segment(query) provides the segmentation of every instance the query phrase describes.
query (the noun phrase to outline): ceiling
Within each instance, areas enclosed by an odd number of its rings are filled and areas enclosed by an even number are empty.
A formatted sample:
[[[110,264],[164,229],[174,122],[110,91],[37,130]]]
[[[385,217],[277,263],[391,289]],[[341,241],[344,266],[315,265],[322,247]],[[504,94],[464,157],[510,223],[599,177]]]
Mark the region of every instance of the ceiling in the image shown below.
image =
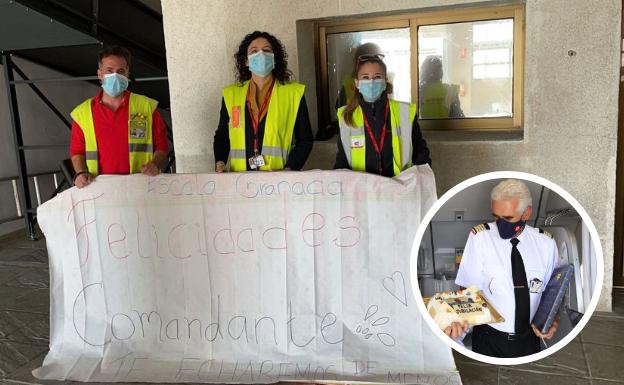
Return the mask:
[[[123,45],[132,52],[131,77],[136,78],[167,76],[165,48],[160,0],[95,0],[91,1],[79,0],[0,0],[0,24],[5,33],[0,33],[0,51],[10,52],[16,55],[72,76],[94,76],[97,68],[97,54],[103,45]],[[152,97],[160,101],[160,105],[166,109],[169,105],[168,81],[155,81],[153,82],[138,82],[133,85],[133,91]]]

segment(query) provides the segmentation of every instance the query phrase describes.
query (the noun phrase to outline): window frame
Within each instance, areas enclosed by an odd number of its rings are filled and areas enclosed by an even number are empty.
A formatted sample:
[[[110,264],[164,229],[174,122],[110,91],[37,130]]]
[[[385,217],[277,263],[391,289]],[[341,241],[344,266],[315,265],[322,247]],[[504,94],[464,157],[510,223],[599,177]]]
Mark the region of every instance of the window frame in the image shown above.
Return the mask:
[[[418,29],[422,26],[506,19],[514,19],[513,42],[512,117],[483,117],[467,118],[419,119],[420,128],[426,132],[493,132],[509,134],[523,133],[524,77],[525,15],[525,4],[480,7],[466,7],[436,11],[409,12],[388,16],[357,17],[328,21],[316,22],[317,73],[321,75],[317,78],[318,94],[319,125],[324,126],[331,122],[329,100],[329,84],[327,64],[327,38],[329,34],[401,28],[409,28],[411,41],[410,56],[412,103],[418,104],[419,69],[418,64]]]

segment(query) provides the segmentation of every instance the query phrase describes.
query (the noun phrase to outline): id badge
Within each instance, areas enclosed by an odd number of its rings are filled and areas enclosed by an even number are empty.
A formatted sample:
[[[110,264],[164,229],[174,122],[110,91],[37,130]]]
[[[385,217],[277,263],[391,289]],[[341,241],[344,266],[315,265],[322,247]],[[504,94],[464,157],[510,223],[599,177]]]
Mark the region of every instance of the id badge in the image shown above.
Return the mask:
[[[351,148],[363,148],[364,146],[364,138],[362,137],[352,137],[351,140]]]
[[[533,278],[529,283],[530,294],[531,293],[539,293],[541,288],[543,284],[543,282],[537,278]]]
[[[134,139],[145,139],[147,131],[147,120],[142,116],[134,116],[129,120],[130,133],[130,137]]]
[[[146,129],[134,127],[131,127],[130,132],[130,134],[131,138],[136,139],[145,139],[146,135]]]
[[[254,170],[258,168],[257,167],[255,161],[255,157],[250,157],[248,160],[248,161],[250,168],[250,169]]]
[[[265,165],[265,162],[262,155],[257,155],[249,158],[249,164],[251,169],[254,170],[260,167]]]

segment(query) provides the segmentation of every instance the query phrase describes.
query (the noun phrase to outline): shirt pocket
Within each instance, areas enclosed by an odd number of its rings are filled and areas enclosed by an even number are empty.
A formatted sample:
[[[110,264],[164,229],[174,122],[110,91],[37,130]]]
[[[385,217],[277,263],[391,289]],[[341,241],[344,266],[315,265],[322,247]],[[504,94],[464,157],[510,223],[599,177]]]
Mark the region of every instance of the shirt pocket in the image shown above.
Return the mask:
[[[544,282],[545,278],[544,277],[544,271],[537,269],[526,269],[527,280],[527,284],[529,289],[529,294],[534,294],[541,295],[545,288],[547,282]]]
[[[495,296],[504,295],[505,292],[508,291],[508,282],[503,271],[501,271],[501,267],[498,265],[485,265],[482,274],[482,280],[481,287],[484,294],[489,298]]]

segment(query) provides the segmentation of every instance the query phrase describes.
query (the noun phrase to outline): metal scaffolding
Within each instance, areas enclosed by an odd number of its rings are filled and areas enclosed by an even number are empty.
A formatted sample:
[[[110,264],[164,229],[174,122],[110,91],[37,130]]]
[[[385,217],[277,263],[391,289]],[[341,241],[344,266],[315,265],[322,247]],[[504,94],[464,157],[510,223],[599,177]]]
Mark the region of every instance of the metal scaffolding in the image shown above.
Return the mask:
[[[56,116],[70,129],[72,124],[45,95],[35,84],[41,82],[69,82],[79,80],[85,81],[97,80],[97,76],[89,77],[76,77],[48,78],[32,80],[13,62],[11,53],[2,52],[2,62],[9,107],[10,117],[15,150],[18,163],[18,177],[1,178],[0,182],[13,182],[17,213],[15,217],[0,219],[0,223],[22,218],[24,219],[28,238],[32,240],[36,240],[36,207],[32,203],[29,179],[33,178],[38,204],[42,204],[37,177],[44,175],[54,175],[56,181],[57,170],[33,175],[28,175],[25,151],[31,151],[67,149],[66,145],[26,145],[23,140],[21,120],[20,119],[16,86],[23,85],[29,86],[33,91]],[[65,186],[69,187],[73,186],[73,182],[64,175],[63,182],[54,184],[56,189],[49,199],[59,193]],[[167,77],[150,77],[146,78],[133,79],[138,82],[167,80]],[[174,153],[171,149],[169,156],[169,161],[165,171],[170,171],[174,161]],[[172,132],[168,127],[168,138],[172,142]],[[23,79],[15,81],[14,72]]]
[[[97,0],[80,3],[64,0],[0,0],[3,11],[0,15],[0,23],[13,33],[0,35],[0,53],[8,102],[11,128],[18,168],[18,175],[0,178],[0,183],[12,183],[17,215],[0,219],[0,224],[22,218],[25,222],[27,237],[33,241],[36,237],[36,205],[43,203],[39,187],[39,177],[53,174],[55,190],[49,199],[67,187],[74,186],[70,176],[58,169],[36,174],[28,174],[26,151],[66,150],[67,145],[49,144],[24,144],[16,87],[27,85],[67,128],[71,129],[71,122],[37,86],[38,83],[88,81],[97,83],[97,76],[86,76],[31,79],[15,64],[14,55],[64,73],[84,73],[93,67],[90,61],[85,59],[85,55],[91,57],[104,43],[125,45],[137,56],[136,66],[141,66],[142,71],[133,71],[147,76],[131,80],[137,83],[167,81],[167,76],[153,76],[167,73],[164,51],[164,37],[162,29],[162,17],[136,0],[123,0],[112,2],[101,2]],[[140,28],[142,39],[133,37],[138,34],[126,30],[128,25]],[[162,92],[167,86],[147,88],[168,97],[168,92]],[[174,165],[174,153],[170,150],[167,172]],[[66,159],[60,169],[71,169]],[[171,128],[168,126],[168,138],[173,143]],[[35,206],[31,192],[31,179],[34,187]],[[142,20],[139,26],[126,20]],[[82,65],[64,66],[70,56],[69,62]],[[122,20],[116,17],[110,15],[124,15]],[[59,53],[51,55],[49,50]],[[59,184],[59,175],[63,178]]]

